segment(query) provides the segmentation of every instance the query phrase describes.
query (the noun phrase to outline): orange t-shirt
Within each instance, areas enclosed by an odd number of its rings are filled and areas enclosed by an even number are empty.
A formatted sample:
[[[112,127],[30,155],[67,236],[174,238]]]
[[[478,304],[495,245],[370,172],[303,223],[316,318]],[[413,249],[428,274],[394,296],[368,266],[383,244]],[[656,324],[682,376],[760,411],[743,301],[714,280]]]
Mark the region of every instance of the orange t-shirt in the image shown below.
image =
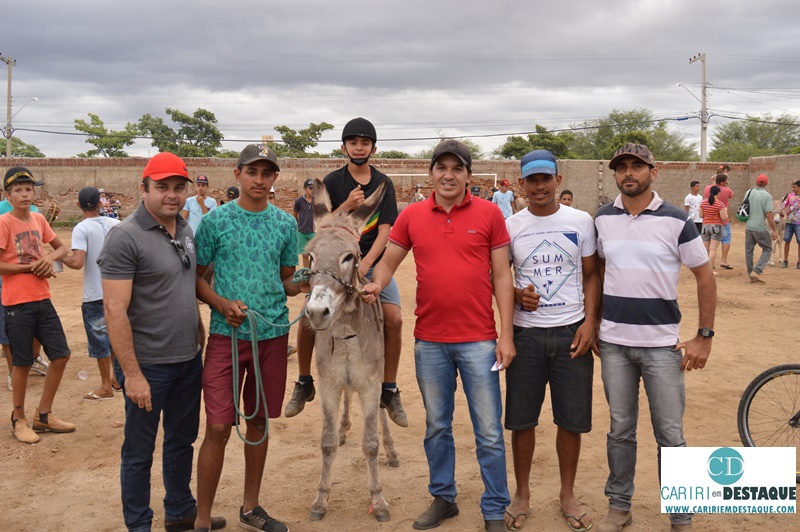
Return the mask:
[[[0,216],[0,262],[11,264],[32,264],[44,256],[44,244],[51,242],[57,237],[42,214],[30,212],[31,220],[27,222],[21,221],[10,213]],[[2,306],[9,306],[24,303],[44,300],[50,298],[49,283],[47,279],[43,279],[32,273],[2,274],[3,283],[2,292]]]

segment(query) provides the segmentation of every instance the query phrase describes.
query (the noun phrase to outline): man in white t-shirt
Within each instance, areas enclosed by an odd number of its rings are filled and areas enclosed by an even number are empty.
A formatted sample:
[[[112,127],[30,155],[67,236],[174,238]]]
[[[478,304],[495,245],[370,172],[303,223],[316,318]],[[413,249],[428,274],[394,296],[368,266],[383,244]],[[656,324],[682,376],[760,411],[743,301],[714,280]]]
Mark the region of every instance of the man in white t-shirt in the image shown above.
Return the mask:
[[[96,261],[104,243],[105,237],[112,227],[120,223],[119,220],[100,215],[101,197],[99,191],[92,187],[85,187],[78,193],[78,204],[83,214],[83,220],[74,227],[72,235],[72,253],[61,260],[68,267],[78,270],[85,267],[81,309],[88,342],[89,357],[97,359],[101,382],[99,387],[83,396],[84,400],[102,400],[114,398],[114,390],[121,389],[113,376],[112,365],[112,354],[106,326],[103,304],[103,295],[100,271]]]
[[[198,175],[195,181],[196,195],[187,199],[181,214],[188,222],[192,229],[195,234],[203,216],[217,207],[216,200],[208,196],[208,190],[209,184],[207,176],[203,175]]]
[[[512,445],[516,484],[516,492],[504,519],[509,529],[521,527],[530,507],[530,473],[535,444],[535,429],[549,382],[554,421],[557,426],[556,446],[561,478],[560,507],[570,529],[589,530],[592,520],[575,496],[574,491],[582,434],[591,431],[592,408],[593,358],[589,351],[594,339],[600,288],[594,224],[590,214],[559,203],[555,194],[563,178],[558,173],[555,155],[546,150],[535,150],[522,157],[520,186],[527,197],[530,206],[505,220],[511,240],[510,250],[515,276],[514,341],[518,356],[506,372],[506,409],[505,428],[512,431]]]
[[[700,216],[700,208],[704,197],[700,193],[700,181],[692,181],[690,184],[691,192],[685,197],[684,204],[685,211],[688,213],[691,219],[695,224],[697,226],[698,232],[702,232],[702,219]]]

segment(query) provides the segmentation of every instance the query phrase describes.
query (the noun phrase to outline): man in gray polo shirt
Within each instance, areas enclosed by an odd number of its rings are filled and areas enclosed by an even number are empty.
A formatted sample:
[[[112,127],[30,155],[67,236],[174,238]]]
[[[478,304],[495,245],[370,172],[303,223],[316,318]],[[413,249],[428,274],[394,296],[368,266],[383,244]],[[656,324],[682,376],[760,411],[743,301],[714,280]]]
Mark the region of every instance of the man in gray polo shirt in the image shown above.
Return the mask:
[[[109,232],[97,262],[101,270],[105,312],[109,337],[119,365],[115,368],[116,376],[125,393],[125,427],[120,476],[124,520],[129,531],[150,531],[153,515],[150,505],[150,475],[159,423],[162,413],[164,434],[162,466],[166,494],[164,524],[167,531],[192,529],[197,509],[190,487],[193,457],[193,444],[198,435],[202,365],[198,330],[199,316],[195,293],[196,267],[194,238],[190,227],[179,214],[185,203],[190,180],[185,163],[174,154],[163,152],[153,157],[145,167],[140,188],[143,199],[134,213]],[[212,529],[225,527],[225,519],[213,518]]]

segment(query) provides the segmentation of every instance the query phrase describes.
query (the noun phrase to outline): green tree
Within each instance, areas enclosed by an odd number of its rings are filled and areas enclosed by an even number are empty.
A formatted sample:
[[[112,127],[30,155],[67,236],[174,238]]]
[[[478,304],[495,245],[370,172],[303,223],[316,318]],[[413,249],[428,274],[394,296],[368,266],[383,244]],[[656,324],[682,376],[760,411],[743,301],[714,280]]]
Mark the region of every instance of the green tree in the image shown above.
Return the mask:
[[[213,112],[199,107],[191,116],[176,109],[166,107],[165,111],[177,128],[170,127],[162,118],[146,114],[139,119],[139,128],[152,138],[152,146],[157,147],[160,152],[169,151],[181,157],[213,157],[217,155],[224,137],[217,127],[217,119]]]
[[[683,134],[677,130],[670,130],[664,121],[656,120],[650,110],[639,108],[626,111],[613,110],[608,116],[571,125],[573,129],[573,137],[570,143],[570,150],[576,158],[606,160],[611,158],[616,150],[627,142],[639,142],[646,143],[657,159],[674,161],[697,160],[696,145],[685,140]]]
[[[554,134],[544,127],[537,124],[535,127],[536,133],[527,135],[527,139],[521,136],[509,136],[504,144],[497,148],[493,153],[501,158],[512,159],[521,159],[524,155],[533,150],[537,150],[541,149],[551,151],[558,159],[567,159],[574,158],[570,150],[570,144],[574,138],[574,133],[567,131],[561,132]]]
[[[232,150],[224,149],[222,150],[221,150],[217,153],[216,157],[221,158],[229,158],[236,159],[240,156],[240,152]]]
[[[127,123],[123,130],[108,130],[97,114],[87,113],[90,119],[89,123],[82,119],[74,119],[74,128],[87,136],[86,142],[96,147],[76,156],[81,157],[94,157],[98,156],[109,157],[129,157],[124,148],[134,144],[136,136],[140,133],[136,124]]]
[[[27,144],[16,136],[11,136],[11,156],[19,158],[40,158],[45,156],[37,147],[31,144]],[[5,148],[3,145],[3,151]]]
[[[411,158],[411,155],[405,152],[397,150],[388,150],[382,151],[376,153],[374,158],[399,159],[406,159]]]
[[[326,122],[322,122],[318,124],[312,123],[306,129],[295,130],[283,125],[274,127],[274,130],[281,134],[282,143],[273,142],[267,143],[276,153],[280,157],[302,158],[317,157],[322,157],[318,152],[307,152],[308,149],[316,147],[323,133],[328,130],[335,129],[332,124]]]
[[[800,122],[796,116],[789,114],[774,116],[768,113],[760,117],[748,115],[745,120],[733,121],[717,127],[712,138],[715,147],[709,154],[709,160],[716,161],[746,162],[750,157],[789,154],[800,145]]]

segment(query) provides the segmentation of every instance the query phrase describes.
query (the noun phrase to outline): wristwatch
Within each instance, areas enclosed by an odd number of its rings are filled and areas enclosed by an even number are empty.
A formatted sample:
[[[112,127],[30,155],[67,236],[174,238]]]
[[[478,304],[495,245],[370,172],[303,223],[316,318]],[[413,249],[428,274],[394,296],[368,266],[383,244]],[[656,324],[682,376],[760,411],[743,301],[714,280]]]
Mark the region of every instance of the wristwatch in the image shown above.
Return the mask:
[[[712,329],[706,328],[699,328],[697,334],[705,338],[712,338],[715,334],[715,333]]]

